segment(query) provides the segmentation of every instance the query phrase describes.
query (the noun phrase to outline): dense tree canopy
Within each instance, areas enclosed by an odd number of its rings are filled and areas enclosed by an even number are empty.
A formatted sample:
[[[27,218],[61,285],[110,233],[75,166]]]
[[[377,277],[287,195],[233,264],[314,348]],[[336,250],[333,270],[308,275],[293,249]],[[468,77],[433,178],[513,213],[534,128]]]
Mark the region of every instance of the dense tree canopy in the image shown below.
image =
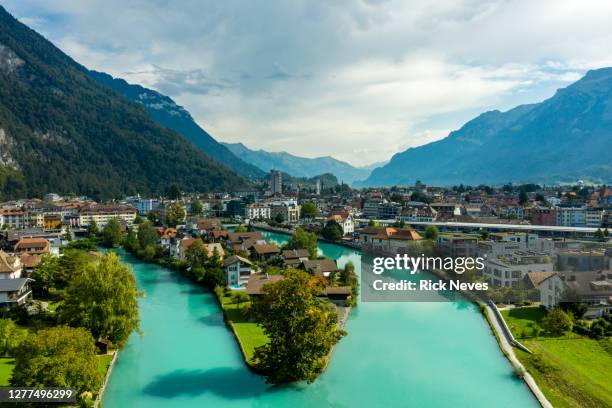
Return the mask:
[[[192,201],[191,206],[191,210],[192,214],[197,215],[202,215],[203,213],[203,206],[200,200],[198,199],[196,199]]]
[[[107,247],[112,248],[117,247],[121,243],[122,237],[121,230],[121,226],[117,218],[112,218],[104,227],[102,236],[103,236],[102,243]]]
[[[204,246],[203,242],[199,239],[196,239],[188,248],[185,253],[186,260],[190,266],[195,267],[204,267],[208,260],[208,250]]]
[[[313,382],[326,366],[326,359],[331,349],[345,333],[337,328],[337,314],[334,307],[329,303],[315,296],[324,290],[325,283],[301,270],[288,270],[284,279],[273,284],[265,285],[263,289],[265,296],[251,306],[253,315],[269,338],[269,343],[257,348],[255,352],[255,360],[260,369],[265,373],[268,382],[275,384],[298,381]]]
[[[94,340],[89,332],[83,328],[73,328],[62,326],[41,330],[26,340],[15,350],[15,368],[10,382],[11,386],[26,387],[66,387],[75,389],[78,396],[85,391],[96,392],[102,381],[102,375],[98,367],[98,362]]]
[[[302,205],[301,212],[301,217],[306,219],[310,218],[314,218],[318,216],[319,212],[319,211],[315,204],[311,202],[307,202]]]
[[[81,249],[72,248],[72,243],[68,247],[62,250],[62,256],[59,257],[49,254],[43,256],[41,262],[34,268],[31,276],[33,280],[31,284],[36,297],[46,298],[57,290],[61,290],[65,288],[72,279],[80,274],[87,264],[93,262],[93,258]],[[75,241],[74,244],[78,243],[80,241]]]
[[[97,238],[99,234],[99,230],[96,222],[94,221],[96,220],[92,220],[88,226],[87,229],[87,233],[89,238],[93,239]]]
[[[148,220],[139,225],[138,232],[137,236],[140,248],[145,248],[150,245],[154,245],[157,243],[158,237],[157,231],[153,225]]]
[[[43,255],[40,263],[34,267],[31,276],[32,279],[31,286],[35,297],[39,298],[48,296],[51,290],[55,285],[55,278],[56,274],[59,269],[59,258],[50,254]]]
[[[0,355],[5,356],[14,354],[18,347],[28,338],[28,330],[17,326],[13,320],[6,318],[0,319]]]
[[[183,207],[178,203],[172,203],[167,207],[166,212],[166,224],[170,227],[176,227],[180,223],[184,221],[185,217],[185,211]]]
[[[321,232],[322,236],[326,239],[334,241],[338,241],[342,239],[343,235],[343,230],[341,226],[334,220],[329,220],[324,227]]]
[[[73,278],[66,291],[64,303],[59,310],[59,320],[72,326],[88,328],[96,338],[100,337],[109,339],[118,345],[122,345],[133,331],[139,329],[139,312],[137,298],[139,294],[137,290],[133,274],[129,266],[122,263],[117,255],[111,252],[101,256],[100,260],[94,264],[89,264],[80,274]]]
[[[286,246],[287,249],[307,249],[309,253],[310,259],[315,259],[317,256],[317,238],[315,233],[309,232],[302,228],[298,228],[293,234],[287,243]]]
[[[4,9],[0,8],[0,41],[9,56],[16,55],[24,62],[9,75],[0,75],[0,123],[8,141],[3,147],[3,151],[18,164],[18,171],[0,166],[0,189],[3,199],[27,196],[41,196],[50,191],[66,194],[72,192],[97,198],[110,198],[136,193],[158,193],[176,183],[181,190],[204,191],[215,189],[229,190],[245,187],[246,181],[196,147],[176,132],[158,125],[140,105],[132,102],[91,78],[85,69],[48,41],[9,15]]]

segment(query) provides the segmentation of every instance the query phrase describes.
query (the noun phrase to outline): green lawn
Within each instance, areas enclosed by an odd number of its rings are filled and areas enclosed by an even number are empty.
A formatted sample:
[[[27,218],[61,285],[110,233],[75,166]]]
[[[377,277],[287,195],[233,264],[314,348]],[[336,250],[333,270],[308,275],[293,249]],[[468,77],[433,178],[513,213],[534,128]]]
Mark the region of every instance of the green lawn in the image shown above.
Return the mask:
[[[103,377],[106,376],[106,373],[111,363],[113,358],[113,354],[108,354],[104,355],[97,355],[98,359],[98,368]]]
[[[12,374],[14,367],[14,358],[0,358],[0,386],[8,386],[10,378]]]
[[[227,318],[231,323],[235,330],[240,343],[246,355],[247,360],[251,362],[252,360],[255,348],[268,343],[268,338],[264,333],[262,328],[257,323],[249,321],[244,311],[248,308],[250,302],[239,305],[231,303],[231,297],[227,296],[221,296],[221,302]]]
[[[545,311],[538,306],[532,306],[528,307],[524,307],[511,309],[502,311],[501,313],[513,334],[518,339],[525,337],[529,337],[532,333],[533,329],[545,315]],[[525,332],[529,335],[524,336]]]
[[[534,378],[548,399],[555,408],[564,407],[612,407],[612,352],[612,339],[598,341],[572,333],[561,337],[552,338],[548,337],[524,338],[520,341],[533,352],[533,356],[515,348],[517,356]],[[532,327],[543,317],[544,313],[537,307],[527,307],[501,312],[515,335],[518,339],[521,332],[526,329],[530,332]]]

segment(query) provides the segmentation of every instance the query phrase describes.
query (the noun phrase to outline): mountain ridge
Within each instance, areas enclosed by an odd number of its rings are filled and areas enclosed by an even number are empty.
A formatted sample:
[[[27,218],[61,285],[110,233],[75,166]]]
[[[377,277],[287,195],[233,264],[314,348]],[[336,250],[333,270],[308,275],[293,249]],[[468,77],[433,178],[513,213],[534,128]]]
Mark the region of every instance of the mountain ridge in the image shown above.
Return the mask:
[[[254,150],[249,148],[242,143],[221,143],[243,160],[256,166],[262,170],[268,172],[273,169],[277,169],[296,177],[305,177],[310,178],[325,173],[333,174],[336,178],[349,184],[366,178],[371,171],[366,168],[358,168],[353,166],[346,162],[334,158],[330,156],[325,156],[313,158],[306,158],[289,153],[285,151],[279,152],[269,152],[262,149]]]
[[[363,186],[387,186],[397,184],[412,184],[417,180],[431,184],[447,185],[462,183],[478,184],[483,183],[501,184],[507,182],[546,182],[550,183],[583,179],[605,182],[612,180],[612,163],[609,156],[612,146],[612,67],[587,72],[583,78],[555,92],[553,96],[539,103],[521,105],[504,112],[497,110],[484,112],[449,134],[446,138],[395,154],[387,165],[373,170],[369,178],[358,185]]]
[[[0,6],[0,188],[3,199],[20,196],[40,196],[48,192],[83,194],[101,198],[110,198],[133,193],[159,193],[173,183],[186,191],[230,190],[248,185],[245,180],[206,154],[198,150],[182,136],[155,123],[141,106],[133,103],[111,90],[100,85],[87,75],[87,69],[72,59],[38,33],[18,21]]]
[[[225,146],[212,137],[209,133],[198,125],[187,110],[178,104],[168,96],[156,91],[137,84],[132,84],[121,78],[117,78],[102,72],[90,70],[89,75],[101,84],[110,88],[132,101],[142,105],[152,118],[160,125],[173,130],[179,133],[201,150],[241,175],[253,179],[259,179],[265,176],[264,172],[255,166],[242,160],[235,155]]]

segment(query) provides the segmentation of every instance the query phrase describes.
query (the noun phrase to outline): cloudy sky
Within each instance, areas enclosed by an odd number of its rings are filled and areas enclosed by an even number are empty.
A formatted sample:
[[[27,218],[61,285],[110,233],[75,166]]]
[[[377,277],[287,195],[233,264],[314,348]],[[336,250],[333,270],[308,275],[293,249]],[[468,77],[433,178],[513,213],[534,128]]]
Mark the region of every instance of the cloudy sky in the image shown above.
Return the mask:
[[[557,1],[400,0],[308,1],[96,0],[8,0],[1,3],[20,20],[37,30],[83,65],[158,90],[188,109],[200,125],[221,141],[242,142],[251,147],[312,157],[330,155],[359,166],[385,160],[398,151],[439,139],[482,111],[507,108],[544,99],[593,68],[612,66],[612,1]]]

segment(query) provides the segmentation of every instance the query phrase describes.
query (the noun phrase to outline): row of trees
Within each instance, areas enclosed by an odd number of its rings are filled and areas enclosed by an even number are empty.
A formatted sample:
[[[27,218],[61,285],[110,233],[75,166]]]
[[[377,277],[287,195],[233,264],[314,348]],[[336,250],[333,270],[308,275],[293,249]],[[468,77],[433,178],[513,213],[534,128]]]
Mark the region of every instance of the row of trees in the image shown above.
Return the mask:
[[[12,386],[27,387],[67,387],[75,389],[82,401],[93,396],[92,392],[101,387],[102,375],[99,369],[94,340],[100,338],[107,339],[117,346],[123,346],[133,331],[139,331],[140,323],[137,299],[139,295],[131,269],[115,253],[93,254],[88,252],[94,244],[90,240],[72,241],[59,258],[47,254],[33,271],[33,290],[36,298],[60,303],[55,313],[40,311],[34,316],[19,314],[33,328],[33,332],[16,324],[9,318],[0,319],[0,353],[14,357],[16,365],[10,382]],[[43,329],[36,330],[35,319],[44,318]]]

